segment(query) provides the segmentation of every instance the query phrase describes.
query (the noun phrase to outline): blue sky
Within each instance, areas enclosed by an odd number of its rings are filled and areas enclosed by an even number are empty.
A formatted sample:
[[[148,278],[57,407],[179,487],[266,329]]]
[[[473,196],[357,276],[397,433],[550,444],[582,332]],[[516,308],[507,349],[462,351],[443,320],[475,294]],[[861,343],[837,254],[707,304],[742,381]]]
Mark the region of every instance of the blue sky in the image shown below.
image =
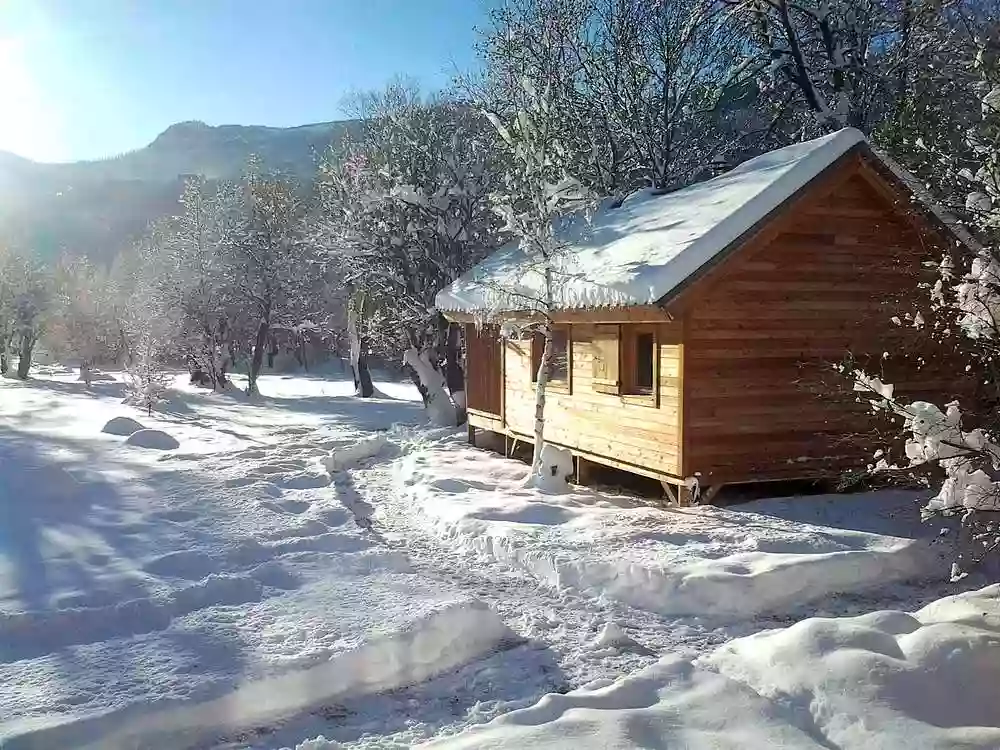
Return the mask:
[[[289,126],[341,118],[340,102],[349,90],[378,88],[397,73],[415,78],[428,90],[446,85],[455,64],[464,70],[474,65],[474,26],[483,24],[488,0],[0,0],[0,148],[40,161],[60,161],[102,157],[144,146],[173,122],[198,119],[214,125],[228,123]]]

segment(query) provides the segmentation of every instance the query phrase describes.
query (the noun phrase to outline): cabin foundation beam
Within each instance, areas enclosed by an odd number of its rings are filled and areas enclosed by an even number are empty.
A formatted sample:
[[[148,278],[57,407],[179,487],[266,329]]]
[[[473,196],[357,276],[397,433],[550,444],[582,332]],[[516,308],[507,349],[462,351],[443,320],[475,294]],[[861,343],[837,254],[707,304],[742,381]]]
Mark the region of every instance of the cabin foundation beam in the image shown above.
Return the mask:
[[[704,505],[712,504],[714,498],[725,485],[724,483],[719,483],[703,488],[700,493],[699,500],[699,504],[706,504]]]

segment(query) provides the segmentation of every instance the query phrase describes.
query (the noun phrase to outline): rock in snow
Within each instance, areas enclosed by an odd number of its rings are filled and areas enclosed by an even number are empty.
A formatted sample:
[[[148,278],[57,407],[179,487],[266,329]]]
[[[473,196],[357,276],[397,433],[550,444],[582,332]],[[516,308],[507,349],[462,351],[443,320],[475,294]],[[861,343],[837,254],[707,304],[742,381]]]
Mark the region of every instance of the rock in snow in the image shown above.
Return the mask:
[[[127,437],[138,431],[146,429],[144,425],[129,417],[121,416],[113,418],[106,423],[101,432],[113,435]]]
[[[179,442],[174,438],[165,432],[155,429],[140,429],[129,436],[125,442],[129,445],[152,449],[163,450],[172,450],[179,447]]]

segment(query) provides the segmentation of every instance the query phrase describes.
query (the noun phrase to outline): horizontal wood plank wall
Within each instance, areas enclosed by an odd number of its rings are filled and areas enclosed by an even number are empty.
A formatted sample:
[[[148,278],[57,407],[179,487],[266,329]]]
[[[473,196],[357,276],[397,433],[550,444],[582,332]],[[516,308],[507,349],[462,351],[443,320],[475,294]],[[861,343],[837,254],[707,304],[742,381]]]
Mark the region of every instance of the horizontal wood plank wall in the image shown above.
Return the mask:
[[[465,324],[466,354],[466,393],[467,405],[469,409],[497,416],[502,415],[502,365],[499,332],[496,327],[487,327],[479,328],[472,324]]]
[[[659,475],[678,475],[680,463],[680,325],[676,323],[657,323],[659,367],[659,406],[629,403],[620,396],[599,392],[593,388],[593,354],[591,346],[594,323],[575,323],[570,326],[572,338],[572,393],[549,389],[546,403],[546,438],[569,448],[582,451],[597,459],[601,457],[646,470],[640,473]],[[533,433],[535,392],[530,369],[530,341],[505,343],[505,416],[508,429],[529,436]],[[601,315],[591,314],[594,322],[601,322]]]
[[[915,287],[926,273],[921,263],[939,256],[925,237],[853,165],[842,183],[827,195],[804,200],[793,214],[779,218],[782,231],[761,248],[748,247],[733,254],[704,293],[695,295],[686,311],[683,475],[701,472],[703,484],[763,480],[826,474],[843,467],[864,468],[865,450],[855,441],[843,439],[848,433],[864,431],[871,422],[866,405],[816,398],[825,371],[831,384],[836,380],[830,363],[842,361],[847,351],[872,355],[867,371],[887,368],[898,392],[944,404],[953,385],[942,373],[927,369],[915,376],[897,356],[883,361],[882,352],[914,351],[920,332],[892,324],[891,317],[913,310],[912,302],[927,295]]]

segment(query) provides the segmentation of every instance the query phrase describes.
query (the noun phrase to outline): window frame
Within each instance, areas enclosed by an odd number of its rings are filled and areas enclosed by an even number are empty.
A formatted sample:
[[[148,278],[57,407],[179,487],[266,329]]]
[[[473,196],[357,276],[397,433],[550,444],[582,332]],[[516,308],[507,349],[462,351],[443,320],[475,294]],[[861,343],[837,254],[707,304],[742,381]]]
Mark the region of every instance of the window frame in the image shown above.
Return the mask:
[[[659,378],[659,355],[660,333],[656,324],[632,324],[622,326],[620,341],[620,367],[619,376],[621,397],[625,402],[658,407],[660,387]],[[645,334],[651,335],[652,341],[652,384],[649,392],[642,392],[637,384],[638,376],[638,353],[637,346],[639,337]]]
[[[566,379],[553,378],[551,372],[546,384],[546,389],[561,392],[572,393],[573,365],[573,345],[572,326],[568,324],[551,324],[553,338],[557,331],[565,333],[566,345]],[[531,374],[531,382],[533,386],[537,385],[537,378],[544,346],[544,336],[539,332],[533,332],[531,339],[530,364]]]
[[[621,324],[595,324],[591,340],[593,363],[591,375],[591,386],[593,392],[616,396],[620,396],[621,386]],[[606,354],[613,356],[613,362],[608,361],[603,369],[599,366],[599,360],[603,361]],[[610,370],[613,377],[608,377]]]

